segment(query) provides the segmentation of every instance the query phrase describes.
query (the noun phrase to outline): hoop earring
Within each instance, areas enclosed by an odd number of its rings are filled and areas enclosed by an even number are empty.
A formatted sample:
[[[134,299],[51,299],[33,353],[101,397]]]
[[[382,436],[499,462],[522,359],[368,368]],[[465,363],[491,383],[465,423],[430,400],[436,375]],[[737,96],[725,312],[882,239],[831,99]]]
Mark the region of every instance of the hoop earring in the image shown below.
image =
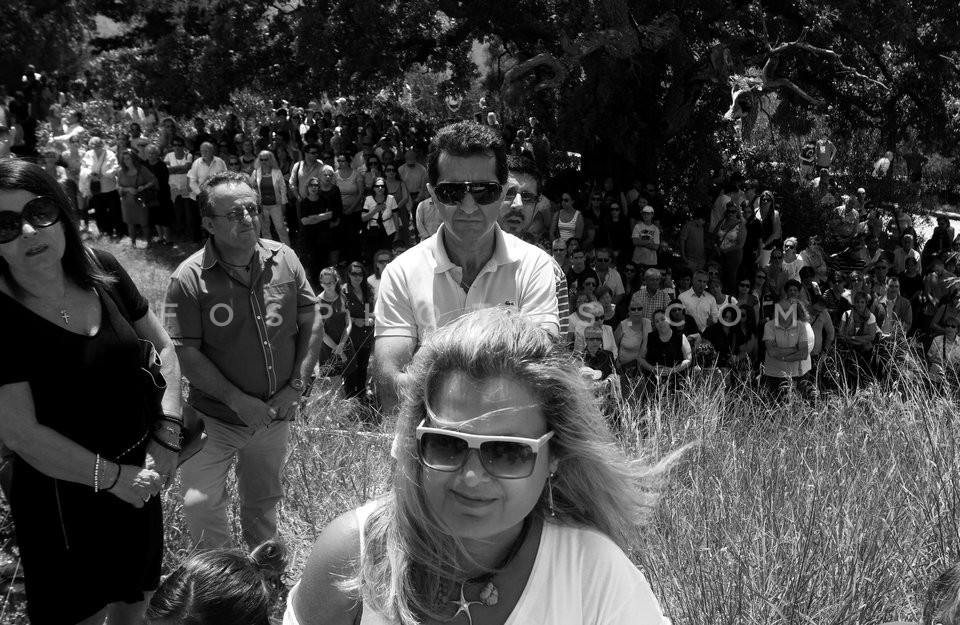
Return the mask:
[[[548,476],[548,502],[550,514],[551,517],[555,517],[555,513],[553,493],[552,484],[552,478],[555,473],[550,473]]]

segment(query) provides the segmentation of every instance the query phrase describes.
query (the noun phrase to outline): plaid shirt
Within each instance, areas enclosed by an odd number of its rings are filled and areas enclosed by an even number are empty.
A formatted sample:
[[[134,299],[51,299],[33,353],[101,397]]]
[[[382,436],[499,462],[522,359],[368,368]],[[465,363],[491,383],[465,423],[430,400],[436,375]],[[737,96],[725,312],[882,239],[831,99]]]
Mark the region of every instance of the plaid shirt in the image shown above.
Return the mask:
[[[665,310],[672,298],[670,293],[663,289],[659,289],[652,295],[650,295],[647,287],[643,287],[633,294],[643,308],[642,314],[644,318],[652,320],[654,312],[658,310]]]

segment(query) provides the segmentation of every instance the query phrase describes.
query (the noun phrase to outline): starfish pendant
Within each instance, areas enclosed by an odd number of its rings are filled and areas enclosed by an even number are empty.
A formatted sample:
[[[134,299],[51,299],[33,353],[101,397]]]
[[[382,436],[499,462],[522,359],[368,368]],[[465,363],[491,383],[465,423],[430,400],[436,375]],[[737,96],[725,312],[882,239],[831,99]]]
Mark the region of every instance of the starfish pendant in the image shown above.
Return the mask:
[[[451,621],[455,619],[462,613],[466,614],[469,625],[473,625],[472,616],[470,612],[470,607],[473,605],[484,605],[484,603],[480,601],[466,601],[464,593],[464,588],[465,584],[461,584],[460,595],[460,600],[451,600],[447,603],[452,603],[458,607],[457,612],[448,620]]]

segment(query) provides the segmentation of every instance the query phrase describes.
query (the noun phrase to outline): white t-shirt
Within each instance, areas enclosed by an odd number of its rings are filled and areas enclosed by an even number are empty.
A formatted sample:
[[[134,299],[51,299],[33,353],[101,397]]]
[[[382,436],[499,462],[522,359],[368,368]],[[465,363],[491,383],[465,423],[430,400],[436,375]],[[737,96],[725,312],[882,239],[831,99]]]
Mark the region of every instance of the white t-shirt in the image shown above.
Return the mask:
[[[807,322],[798,320],[794,327],[782,328],[776,325],[774,320],[770,320],[764,326],[763,341],[773,340],[777,347],[798,347],[800,343],[806,342],[808,346],[808,354],[805,360],[788,362],[773,358],[768,352],[765,357],[763,373],[770,377],[781,378],[799,377],[810,371],[812,364],[810,354],[813,350],[816,342],[816,338],[812,326]]]
[[[190,193],[189,184],[187,173],[181,174],[169,174],[169,183],[172,199],[175,199],[180,196],[188,197]],[[163,160],[168,167],[178,167],[191,164],[193,160],[192,154],[184,150],[184,156],[181,160],[176,157],[174,152],[170,152],[165,155]]]
[[[544,525],[535,561],[524,591],[504,625],[550,624],[554,625],[671,625],[664,615],[645,577],[614,542],[596,530],[562,525],[546,521]],[[391,621],[364,605],[360,625],[396,625],[396,621]],[[299,585],[290,591],[282,625],[299,625],[292,606]],[[370,508],[369,504],[357,511],[361,529]]]
[[[635,227],[632,234],[632,239],[639,239],[642,241],[652,241],[655,245],[660,245],[660,231],[657,225],[640,222]],[[638,246],[634,247],[633,263],[642,264],[649,267],[657,266],[657,250]]]
[[[436,234],[410,249],[387,265],[383,272],[375,309],[377,322],[375,336],[400,336],[422,340],[429,333],[472,311],[503,305],[514,306],[526,317],[557,334],[559,330],[559,311],[552,257],[542,250],[502,231],[495,225],[495,246],[493,254],[466,293],[461,286],[462,270],[450,260],[442,241],[445,226],[441,226]]]

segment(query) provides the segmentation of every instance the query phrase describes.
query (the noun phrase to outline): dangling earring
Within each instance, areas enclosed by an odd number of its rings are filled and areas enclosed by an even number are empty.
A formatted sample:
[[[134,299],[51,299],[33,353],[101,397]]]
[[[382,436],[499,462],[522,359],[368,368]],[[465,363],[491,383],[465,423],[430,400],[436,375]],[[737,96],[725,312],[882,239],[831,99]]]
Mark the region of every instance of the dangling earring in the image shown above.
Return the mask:
[[[555,517],[554,501],[553,497],[552,482],[553,473],[548,474],[548,502],[550,514],[551,517]]]

